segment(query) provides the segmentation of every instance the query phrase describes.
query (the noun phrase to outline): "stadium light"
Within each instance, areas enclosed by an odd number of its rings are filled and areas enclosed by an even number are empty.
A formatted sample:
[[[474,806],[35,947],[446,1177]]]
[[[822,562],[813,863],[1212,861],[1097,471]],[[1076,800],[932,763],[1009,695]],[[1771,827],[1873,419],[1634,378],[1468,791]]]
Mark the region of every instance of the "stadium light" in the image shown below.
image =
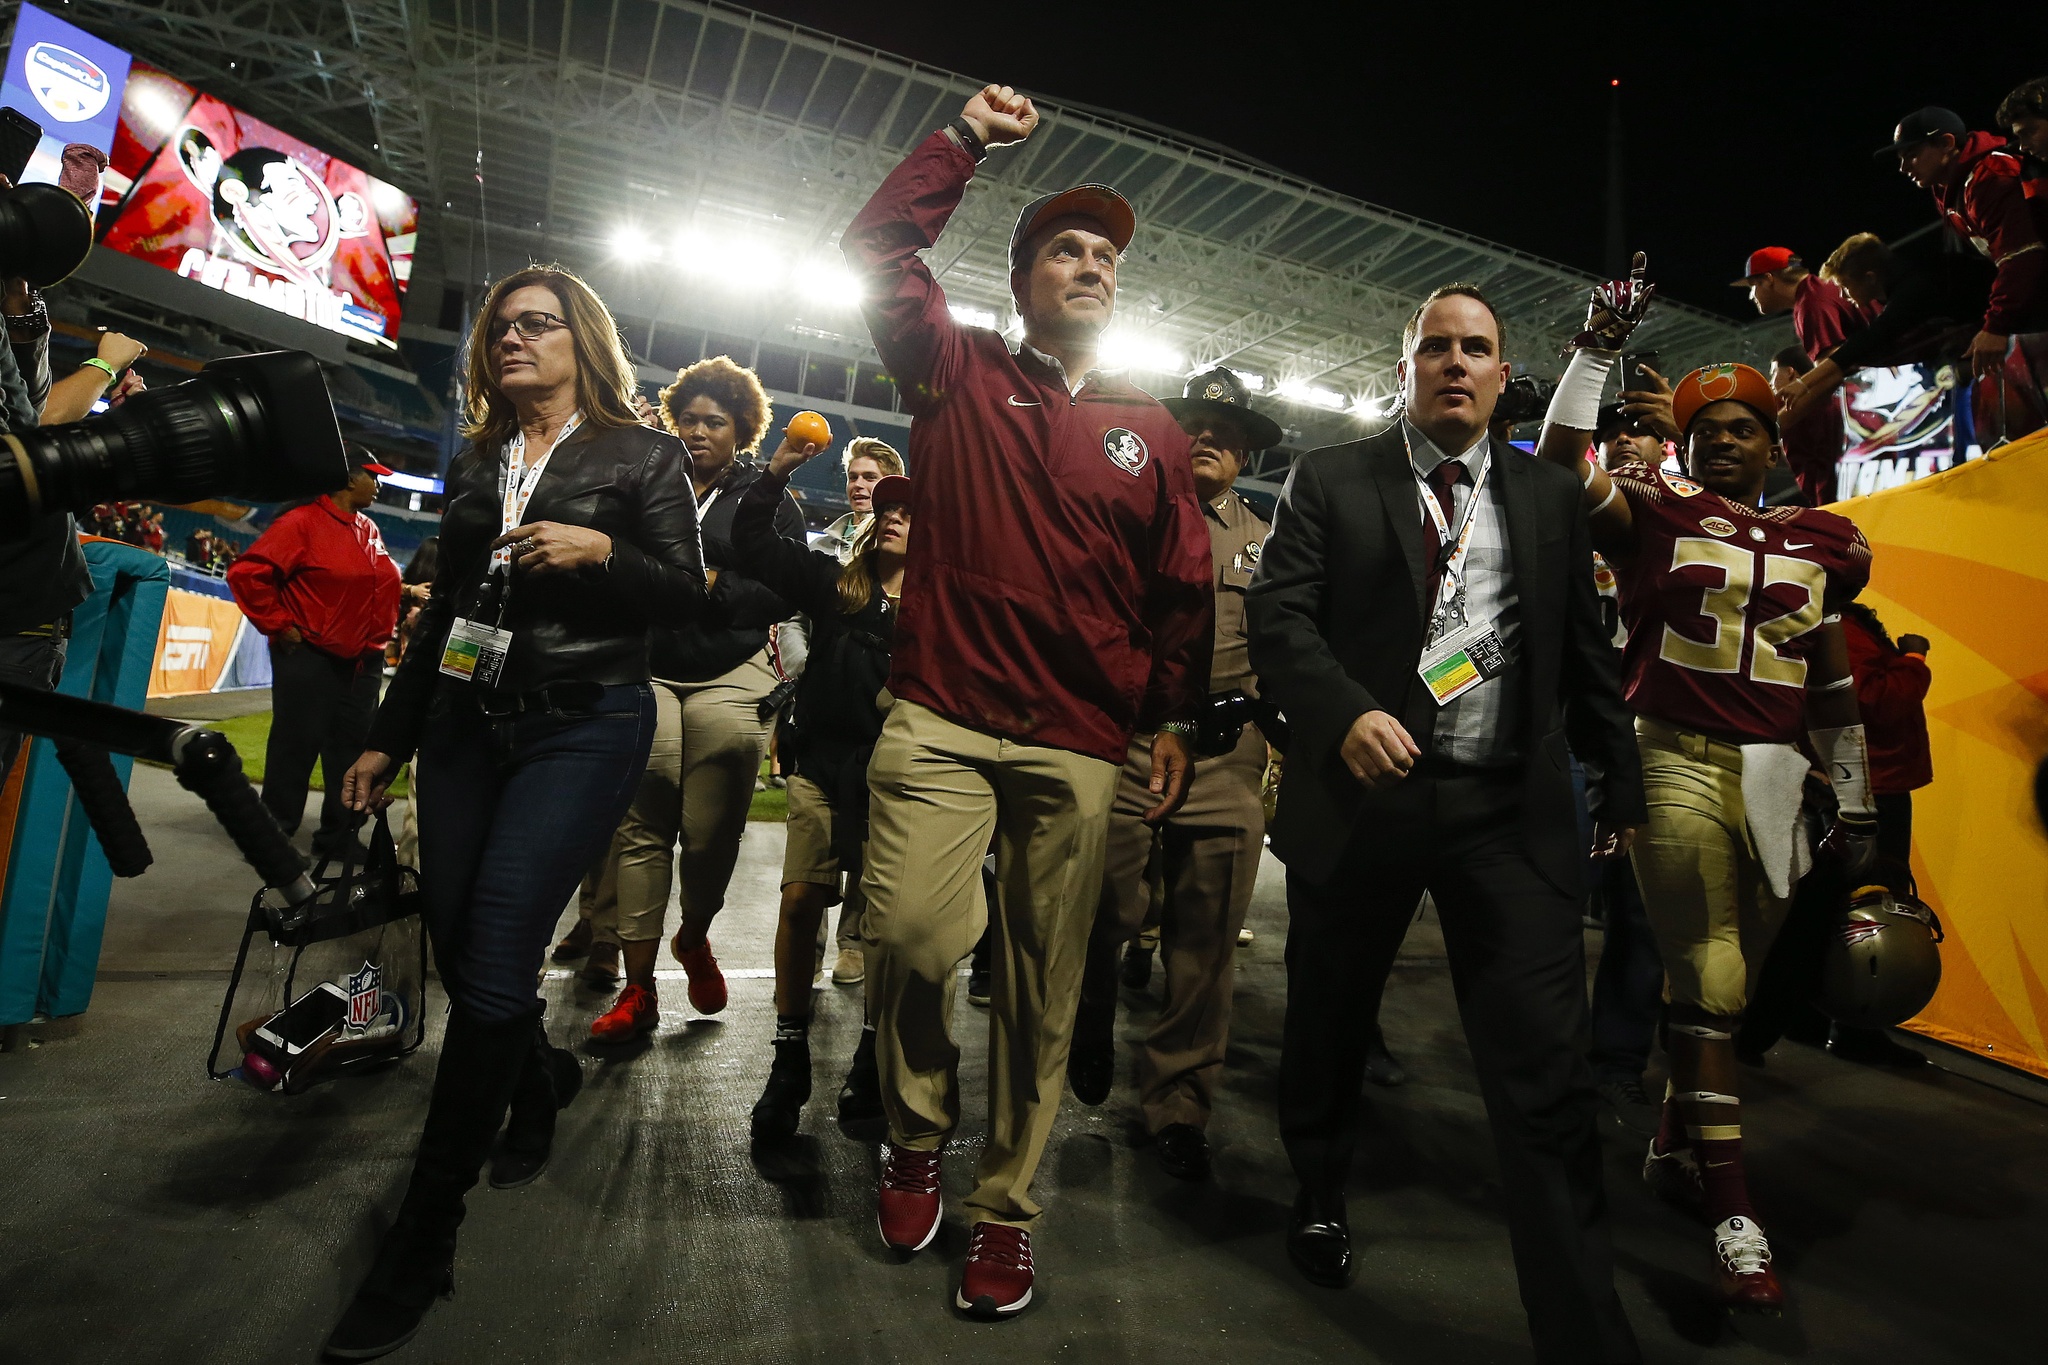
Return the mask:
[[[949,312],[956,321],[965,326],[999,330],[1000,322],[995,312],[967,305],[957,304],[949,304]]]
[[[1350,406],[1352,402],[1347,396],[1332,390],[1300,381],[1281,382],[1276,391],[1280,397],[1299,403],[1332,411],[1340,411]]]
[[[1234,372],[1250,393],[1262,393],[1266,390],[1268,382],[1265,376],[1258,373],[1235,368]]]
[[[623,225],[614,231],[610,244],[613,256],[630,264],[646,264],[658,259],[659,252],[646,234],[636,226]]]
[[[805,262],[795,271],[794,280],[796,288],[805,299],[830,307],[847,308],[857,307],[863,298],[862,281],[841,263],[820,258]]]
[[[1181,374],[1186,371],[1187,361],[1183,353],[1155,336],[1137,336],[1113,328],[1103,335],[1098,354],[1099,361],[1109,368],[1124,368],[1159,374]]]

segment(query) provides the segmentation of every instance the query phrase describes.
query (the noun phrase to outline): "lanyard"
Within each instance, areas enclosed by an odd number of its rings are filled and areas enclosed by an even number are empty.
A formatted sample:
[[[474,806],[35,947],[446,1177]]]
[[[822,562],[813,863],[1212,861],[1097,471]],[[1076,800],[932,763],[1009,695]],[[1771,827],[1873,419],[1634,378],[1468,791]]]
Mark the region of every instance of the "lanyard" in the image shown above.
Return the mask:
[[[530,466],[525,465],[526,439],[522,429],[506,445],[506,463],[501,510],[501,533],[510,531],[521,524],[532,493],[554,452],[580,425],[583,416],[579,410],[570,418],[549,448]],[[494,571],[510,565],[513,550],[508,546],[493,551],[489,568]]]
[[[1467,557],[1479,507],[1479,501],[1491,471],[1490,449],[1482,461],[1482,467],[1473,487],[1452,554],[1443,569],[1435,615],[1441,616],[1462,593]],[[1426,478],[1415,469],[1410,446],[1410,469],[1416,479],[1421,500],[1438,534],[1437,555],[1453,538],[1446,516]]]

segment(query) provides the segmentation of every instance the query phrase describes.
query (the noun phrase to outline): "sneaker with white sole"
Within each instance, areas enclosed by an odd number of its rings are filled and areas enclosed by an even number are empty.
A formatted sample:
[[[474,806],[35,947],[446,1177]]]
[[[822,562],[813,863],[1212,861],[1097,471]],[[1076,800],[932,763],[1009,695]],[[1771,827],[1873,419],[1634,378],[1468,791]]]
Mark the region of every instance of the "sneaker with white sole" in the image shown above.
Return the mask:
[[[840,985],[852,985],[861,983],[865,980],[864,950],[859,948],[841,948],[837,955],[837,959],[831,973],[832,983]]]
[[[1751,1216],[1735,1215],[1723,1220],[1715,1229],[1715,1248],[1719,1263],[1716,1299],[1723,1309],[1775,1315],[1782,1310],[1784,1293],[1772,1267],[1772,1253],[1763,1227]]]
[[[1031,1303],[1033,1292],[1033,1268],[1028,1231],[991,1221],[974,1224],[960,1285],[956,1293],[956,1307],[976,1317],[998,1319],[1020,1312]]]
[[[941,1225],[941,1151],[914,1151],[886,1142],[878,1191],[877,1227],[886,1246],[901,1253],[916,1253],[931,1243]]]

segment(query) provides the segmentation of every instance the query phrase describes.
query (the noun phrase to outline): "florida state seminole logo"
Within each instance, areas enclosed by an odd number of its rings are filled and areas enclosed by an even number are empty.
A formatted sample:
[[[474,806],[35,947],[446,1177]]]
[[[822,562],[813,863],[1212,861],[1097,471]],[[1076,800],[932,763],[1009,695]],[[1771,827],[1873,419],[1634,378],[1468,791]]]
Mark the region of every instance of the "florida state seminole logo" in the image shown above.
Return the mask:
[[[1133,476],[1139,475],[1149,461],[1149,449],[1143,440],[1135,432],[1122,428],[1113,428],[1104,433],[1103,444],[1105,454],[1117,466]]]
[[[332,195],[321,176],[292,156],[269,147],[244,147],[224,159],[206,132],[188,125],[176,135],[177,154],[190,181],[209,198],[214,223],[238,256],[296,282],[324,290],[325,277],[342,239],[367,235],[372,218],[368,204],[357,194]]]

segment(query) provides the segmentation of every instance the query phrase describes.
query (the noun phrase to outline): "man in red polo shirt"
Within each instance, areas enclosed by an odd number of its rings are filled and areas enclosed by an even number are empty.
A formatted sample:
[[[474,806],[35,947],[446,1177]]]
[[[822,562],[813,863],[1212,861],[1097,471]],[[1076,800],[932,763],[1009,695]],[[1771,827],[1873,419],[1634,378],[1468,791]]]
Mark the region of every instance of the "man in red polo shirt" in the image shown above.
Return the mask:
[[[1028,1230],[1041,1210],[1028,1193],[1058,1107],[1118,776],[1134,732],[1152,732],[1153,822],[1179,808],[1193,762],[1188,740],[1207,693],[1213,598],[1210,540],[1195,490],[1187,436],[1161,403],[1098,361],[1099,340],[1113,313],[1120,258],[1136,228],[1130,204],[1108,186],[1083,185],[1026,205],[1010,241],[1010,283],[1024,329],[1020,340],[956,322],[920,251],[933,245],[989,149],[1024,141],[1039,122],[1032,103],[1007,87],[989,86],[893,171],[842,237],[842,251],[865,284],[864,312],[877,348],[914,416],[908,462],[917,472],[915,522],[892,658],[890,710],[868,771],[873,805],[864,874],[870,1005],[889,1138],[878,1203],[883,1240],[906,1253],[927,1246],[939,1229],[941,1150],[958,1121],[957,1049],[948,1032],[957,967],[989,924],[992,946],[989,1129],[965,1212],[973,1228],[956,1307],[993,1318],[1027,1306],[1034,1282]],[[979,868],[994,838],[999,893],[988,917]]]
[[[300,826],[314,761],[320,761],[325,788],[320,825],[312,840],[316,856],[338,855],[354,838],[354,818],[340,800],[341,778],[363,750],[379,696],[384,649],[396,631],[401,573],[386,551],[375,523],[362,511],[375,501],[379,477],[392,472],[358,449],[354,475],[346,488],[285,511],[227,571],[227,582],[239,607],[268,639],[273,671],[273,718],[266,753],[262,800],[288,835]]]

